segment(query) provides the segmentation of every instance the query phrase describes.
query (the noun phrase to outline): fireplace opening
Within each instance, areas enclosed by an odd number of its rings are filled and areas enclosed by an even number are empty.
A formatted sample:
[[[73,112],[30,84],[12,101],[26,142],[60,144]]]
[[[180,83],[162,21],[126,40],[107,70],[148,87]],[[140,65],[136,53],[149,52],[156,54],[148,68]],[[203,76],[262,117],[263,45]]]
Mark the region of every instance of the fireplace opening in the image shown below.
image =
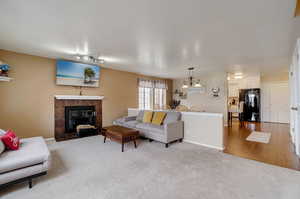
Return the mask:
[[[68,133],[72,133],[76,132],[79,133],[77,127],[83,125],[87,125],[96,126],[96,115],[95,106],[66,106],[65,109],[65,132]],[[85,131],[94,131],[96,130],[90,129],[85,129]],[[88,132],[91,133],[93,132]]]

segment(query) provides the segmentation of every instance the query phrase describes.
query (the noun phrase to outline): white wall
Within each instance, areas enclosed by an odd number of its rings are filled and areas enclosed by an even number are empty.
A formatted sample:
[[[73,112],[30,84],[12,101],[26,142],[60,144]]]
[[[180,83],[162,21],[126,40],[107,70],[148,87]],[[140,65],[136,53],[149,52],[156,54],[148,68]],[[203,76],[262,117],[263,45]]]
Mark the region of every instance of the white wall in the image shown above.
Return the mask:
[[[184,122],[184,141],[187,142],[204,146],[220,150],[225,150],[225,143],[226,135],[224,135],[224,120],[222,114],[204,113],[182,112],[182,119]]]
[[[210,75],[203,77],[196,77],[196,79],[200,79],[201,83],[205,88],[205,93],[188,93],[187,98],[188,99],[182,100],[181,98],[181,104],[190,107],[194,106],[199,108],[202,111],[213,113],[220,113],[224,114],[224,120],[227,121],[227,92],[228,94],[227,87],[227,74],[225,73],[215,73],[217,74]],[[176,89],[181,90],[182,90],[182,86],[184,79],[177,79],[173,81],[173,86],[174,92]],[[211,89],[216,87],[220,88],[220,93],[219,97],[213,97],[212,94]]]
[[[262,77],[261,88],[261,120],[264,122],[272,122],[285,123],[289,123],[290,119],[290,92],[288,80],[288,73],[282,73],[281,75],[277,76]]]

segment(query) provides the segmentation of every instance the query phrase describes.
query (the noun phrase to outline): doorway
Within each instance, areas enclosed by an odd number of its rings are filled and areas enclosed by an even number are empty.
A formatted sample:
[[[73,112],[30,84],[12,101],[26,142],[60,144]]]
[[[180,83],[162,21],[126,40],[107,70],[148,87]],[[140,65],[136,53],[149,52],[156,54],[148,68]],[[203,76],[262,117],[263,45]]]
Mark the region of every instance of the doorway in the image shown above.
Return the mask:
[[[300,39],[299,39],[296,46],[293,57],[293,61],[290,67],[290,83],[291,87],[290,87],[291,97],[290,101],[291,103],[290,115],[291,119],[290,126],[290,132],[292,139],[293,144],[294,142],[296,153],[299,157],[300,155],[300,57]]]
[[[300,149],[299,130],[299,122],[297,121],[300,117],[299,112],[294,110],[299,109],[300,100],[295,100],[300,98],[299,59],[296,59],[295,63],[291,68],[291,72],[293,69],[293,74],[297,74],[297,77],[289,78],[288,72],[278,75],[260,76],[260,78],[255,85],[256,89],[260,91],[260,120],[255,121],[255,117],[249,117],[254,120],[248,120],[243,111],[250,111],[244,108],[235,110],[231,104],[232,99],[238,102],[253,102],[258,100],[252,100],[251,95],[249,95],[249,99],[248,101],[240,91],[255,90],[250,83],[247,78],[240,79],[239,81],[229,81],[228,104],[228,111],[237,113],[236,116],[240,115],[244,113],[244,117],[234,118],[233,114],[232,120],[226,129],[228,136],[225,152],[237,156],[271,164],[296,170],[300,170],[300,162],[299,158],[296,154],[295,144],[298,139],[298,150]],[[257,140],[263,134],[270,134],[268,142],[264,143],[246,139],[253,133],[257,135]],[[294,93],[293,103],[291,103],[291,97],[292,89]],[[291,88],[291,81],[293,81],[296,86]],[[292,106],[293,110],[291,112],[289,107]],[[291,122],[292,118],[294,118],[294,122]],[[235,107],[239,107],[238,103]],[[296,58],[300,56],[297,54]]]
[[[265,122],[279,123],[283,123],[287,124],[290,123],[290,91],[288,81],[280,81],[282,82],[276,81],[278,82],[271,82],[263,83],[262,86],[262,100],[261,109],[262,121]]]

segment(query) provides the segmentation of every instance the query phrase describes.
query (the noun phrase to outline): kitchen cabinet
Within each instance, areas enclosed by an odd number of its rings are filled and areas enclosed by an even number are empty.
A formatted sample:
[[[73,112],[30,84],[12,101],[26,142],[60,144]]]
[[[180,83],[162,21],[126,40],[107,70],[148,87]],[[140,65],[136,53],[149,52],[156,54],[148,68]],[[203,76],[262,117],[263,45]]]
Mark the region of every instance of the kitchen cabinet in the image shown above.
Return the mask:
[[[260,76],[248,76],[241,79],[236,79],[228,80],[228,97],[239,97],[239,90],[242,89],[247,89],[260,88]]]
[[[229,93],[228,94],[229,97],[238,97],[239,93],[239,85],[237,84],[229,84],[228,89]]]

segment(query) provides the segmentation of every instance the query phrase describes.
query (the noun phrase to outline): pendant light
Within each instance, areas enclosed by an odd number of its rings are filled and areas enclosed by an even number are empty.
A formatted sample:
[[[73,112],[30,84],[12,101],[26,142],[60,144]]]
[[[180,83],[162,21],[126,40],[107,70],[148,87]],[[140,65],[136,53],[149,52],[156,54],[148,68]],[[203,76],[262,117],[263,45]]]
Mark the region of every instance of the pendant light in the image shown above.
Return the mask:
[[[188,76],[187,80],[184,80],[182,87],[183,89],[192,88],[201,88],[202,86],[199,79],[195,80],[193,76],[194,67],[190,67],[189,69],[188,67]]]

